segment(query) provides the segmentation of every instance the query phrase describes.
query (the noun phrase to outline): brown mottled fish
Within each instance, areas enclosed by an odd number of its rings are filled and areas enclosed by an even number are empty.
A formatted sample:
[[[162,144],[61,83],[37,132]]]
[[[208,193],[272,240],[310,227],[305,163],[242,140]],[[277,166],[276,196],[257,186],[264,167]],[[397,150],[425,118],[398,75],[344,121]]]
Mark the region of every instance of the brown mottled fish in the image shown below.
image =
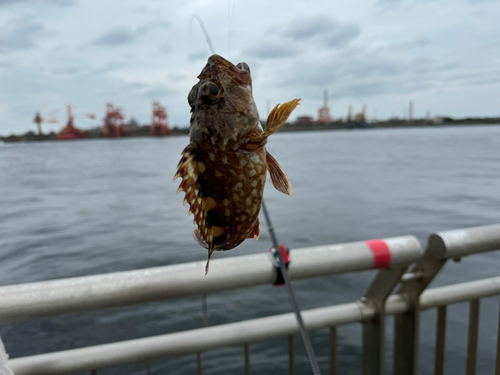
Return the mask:
[[[259,122],[259,115],[252,94],[252,83],[249,66],[245,63],[234,64],[217,55],[212,55],[198,77],[200,81],[193,86],[188,96],[188,100],[191,110],[190,144],[185,148],[174,179],[179,177],[183,179],[178,190],[186,193],[184,203],[190,205],[189,214],[194,213],[194,221],[198,227],[193,233],[195,240],[202,246],[208,250],[207,273],[211,256],[215,250],[222,251],[232,249],[248,238],[258,239],[260,226],[258,217],[262,200],[267,170],[269,170],[272,182],[276,189],[290,196],[292,189],[286,175],[277,162],[266,150],[267,138],[281,128],[293,110],[299,103],[300,99],[296,99],[282,105],[277,105],[270,114],[264,131]]]

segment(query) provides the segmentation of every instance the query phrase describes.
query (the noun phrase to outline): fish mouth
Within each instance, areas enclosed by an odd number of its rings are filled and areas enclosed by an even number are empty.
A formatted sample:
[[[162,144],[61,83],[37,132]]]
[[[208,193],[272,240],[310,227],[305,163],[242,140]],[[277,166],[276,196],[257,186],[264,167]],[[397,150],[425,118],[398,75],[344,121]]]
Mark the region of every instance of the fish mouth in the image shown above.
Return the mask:
[[[229,61],[218,55],[214,54],[215,55],[210,56],[207,62],[207,73],[212,70],[216,70],[220,74],[227,74],[235,81],[240,85],[249,86],[251,87],[251,82],[250,69],[246,63],[240,63],[236,65],[236,66]]]

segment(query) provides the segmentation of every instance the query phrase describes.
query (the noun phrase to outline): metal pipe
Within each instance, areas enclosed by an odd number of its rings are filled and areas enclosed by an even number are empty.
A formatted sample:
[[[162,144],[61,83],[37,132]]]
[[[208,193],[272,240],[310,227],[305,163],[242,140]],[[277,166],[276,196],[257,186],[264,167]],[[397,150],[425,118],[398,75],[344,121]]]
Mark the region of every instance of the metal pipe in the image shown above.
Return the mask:
[[[499,317],[498,322],[497,337],[496,360],[495,371],[494,375],[500,375],[500,309],[499,312]]]
[[[188,354],[274,338],[297,334],[298,330],[294,314],[289,313],[274,316],[169,334],[63,351],[8,360],[8,365],[16,375],[52,375],[65,374],[130,363],[145,362],[160,358],[175,357]],[[441,306],[444,299],[449,303],[457,303],[500,294],[500,277],[430,289],[424,292],[420,298],[421,309]],[[369,320],[375,316],[376,310],[369,304],[357,302],[303,311],[304,322],[308,330],[313,330]],[[393,295],[388,298],[385,305],[385,315],[400,314],[410,308],[410,304],[402,295]],[[469,292],[474,288],[474,293]]]
[[[478,227],[447,231],[434,234],[429,237],[429,249],[437,259],[458,258],[470,254],[496,250],[500,250],[500,224]]]
[[[245,375],[251,375],[250,366],[249,343],[244,343],[244,363],[245,367],[244,372]]]
[[[330,362],[330,370],[329,374],[332,375],[338,375],[337,362],[337,328],[335,327],[331,327],[330,329],[329,340]]]
[[[470,300],[469,328],[468,331],[468,345],[467,354],[466,371],[466,375],[475,375],[476,371],[476,365],[478,342],[479,318],[479,299]]]
[[[289,375],[295,375],[295,353],[294,336],[289,334],[288,338],[289,358]]]
[[[437,325],[436,332],[436,349],[435,370],[434,375],[444,375],[444,361],[445,353],[446,331],[446,325],[447,305],[438,307]]]
[[[205,276],[204,270],[205,262],[197,262],[138,270],[31,283],[0,287],[0,322],[18,321],[38,317],[54,315],[163,300],[201,294],[213,293],[247,287],[273,283],[277,276],[277,271],[267,253],[232,257],[211,261],[211,272]],[[303,279],[371,269],[374,265],[374,256],[368,245],[364,241],[292,250],[289,275],[292,280]],[[406,236],[384,239],[390,250],[391,258],[390,265],[406,264],[415,261],[421,254],[420,245],[414,236]]]

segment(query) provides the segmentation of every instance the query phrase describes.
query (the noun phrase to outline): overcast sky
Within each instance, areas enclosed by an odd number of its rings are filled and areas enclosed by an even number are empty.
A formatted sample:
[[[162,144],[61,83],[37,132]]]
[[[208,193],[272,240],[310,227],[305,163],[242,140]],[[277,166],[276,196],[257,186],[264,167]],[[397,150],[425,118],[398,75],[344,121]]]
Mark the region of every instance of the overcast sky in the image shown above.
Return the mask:
[[[44,130],[58,130],[65,122],[65,104],[74,106],[76,126],[87,129],[102,123],[106,103],[113,103],[124,110],[127,119],[132,115],[141,123],[149,123],[153,99],[167,106],[171,124],[183,127],[189,124],[188,93],[209,56],[209,50],[199,24],[193,23],[190,43],[190,20],[196,14],[204,21],[217,53],[235,62],[248,62],[252,72],[254,94],[261,116],[265,118],[267,100],[273,105],[299,97],[303,104],[293,113],[292,120],[300,115],[317,115],[317,109],[322,104],[324,88],[329,91],[331,111],[334,117],[346,116],[350,103],[357,112],[366,104],[369,117],[383,118],[402,116],[410,100],[414,102],[416,117],[424,117],[428,110],[432,115],[467,116],[500,116],[500,1],[367,0],[347,1],[259,1],[229,0],[214,1],[32,0],[0,0],[0,134],[21,133],[34,128],[33,119],[38,109],[45,116],[58,109],[59,124],[43,124]],[[97,120],[86,119],[84,113],[96,113]]]

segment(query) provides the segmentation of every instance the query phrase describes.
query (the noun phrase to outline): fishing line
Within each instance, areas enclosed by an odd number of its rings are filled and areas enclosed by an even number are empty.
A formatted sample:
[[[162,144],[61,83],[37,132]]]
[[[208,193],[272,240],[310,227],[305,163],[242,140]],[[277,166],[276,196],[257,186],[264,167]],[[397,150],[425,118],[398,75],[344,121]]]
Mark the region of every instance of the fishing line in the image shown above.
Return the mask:
[[[296,317],[297,323],[306,351],[311,368],[314,375],[321,375],[318,364],[309,335],[305,327],[301,314],[300,309],[297,303],[285,263],[279,249],[279,244],[266,206],[263,198],[262,203],[262,207],[266,220],[270,236],[274,247],[272,254],[278,264],[284,280],[286,289],[292,309]],[[196,19],[199,23],[202,29],[212,54],[216,54],[210,38],[203,22],[199,16],[193,15],[191,18],[191,27],[193,19]],[[230,33],[232,17],[230,14],[230,2],[228,2],[228,32]],[[228,47],[230,50],[230,36],[228,36]],[[234,2],[233,4],[233,14],[234,12]],[[190,27],[190,33],[192,28]]]
[[[189,45],[191,50],[191,43],[192,27],[193,21],[195,18],[198,22],[203,32],[208,45],[210,50],[211,54],[215,54],[215,51],[212,42],[205,26],[203,22],[199,16],[195,14],[191,16],[189,31]]]
[[[267,208],[263,198],[262,202],[262,206],[268,229],[273,245],[272,255],[278,260],[280,271],[281,271],[287,292],[292,309],[295,314],[301,337],[303,341],[312,371],[314,375],[321,375],[318,364],[309,335],[304,325],[300,310],[296,300],[289,276],[288,271],[279,248],[279,243],[275,234]]]

